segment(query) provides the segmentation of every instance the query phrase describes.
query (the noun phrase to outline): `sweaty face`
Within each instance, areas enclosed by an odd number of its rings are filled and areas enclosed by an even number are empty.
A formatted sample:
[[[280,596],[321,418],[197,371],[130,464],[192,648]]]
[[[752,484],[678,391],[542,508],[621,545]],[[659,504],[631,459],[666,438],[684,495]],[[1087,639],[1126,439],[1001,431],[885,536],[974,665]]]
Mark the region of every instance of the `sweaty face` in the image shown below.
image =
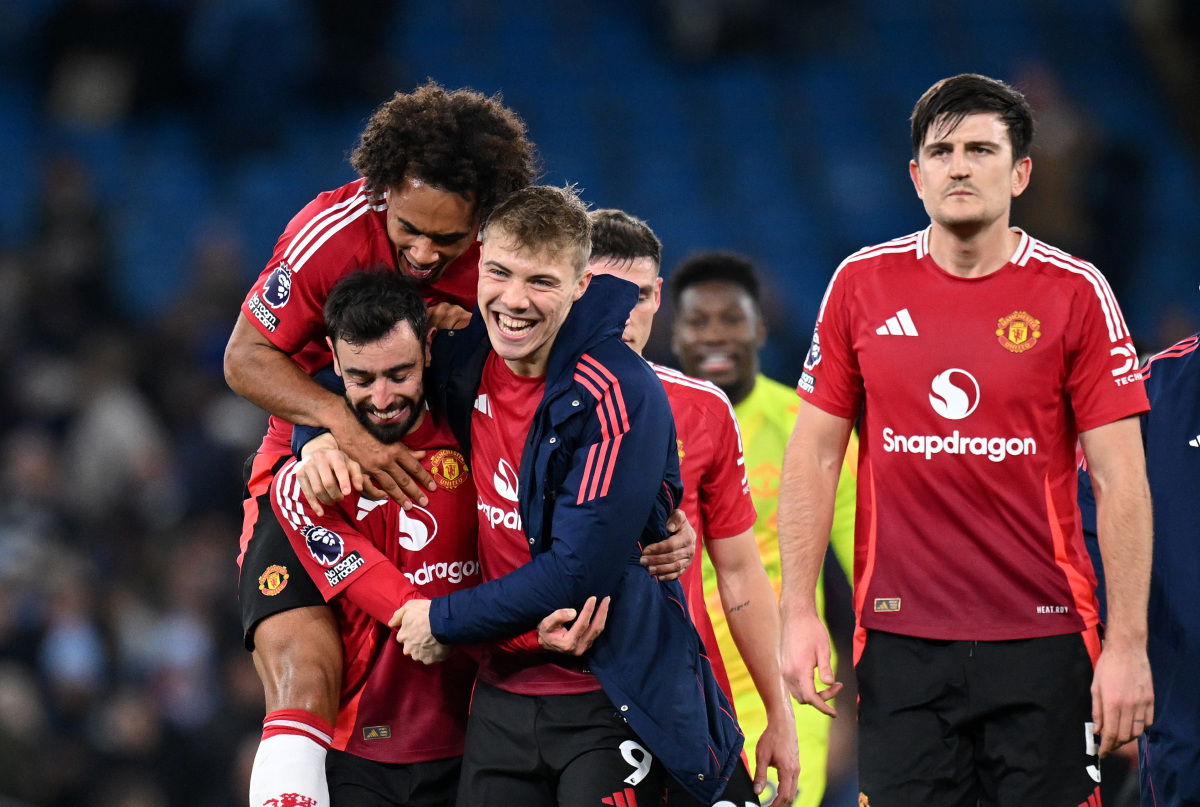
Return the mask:
[[[757,352],[765,341],[765,329],[757,305],[741,286],[723,281],[711,281],[688,286],[681,295],[672,334],[672,348],[686,374],[711,381],[723,390],[734,403],[738,403],[752,390],[758,369]]]
[[[380,340],[359,346],[351,345],[339,339],[334,347],[335,368],[344,381],[346,388],[345,397],[360,422],[381,443],[394,443],[403,438],[418,422],[424,411],[423,375],[428,355],[427,344],[416,336],[407,322],[400,322]]]
[[[463,254],[474,240],[478,225],[475,202],[459,194],[442,190],[407,175],[398,186],[389,189],[386,195],[388,236],[396,251],[400,270],[420,284],[431,284],[437,281],[451,262]]]
[[[492,347],[517,375],[534,377],[544,374],[552,344],[574,301],[582,295],[590,281],[591,273],[585,271],[577,278],[567,255],[552,256],[546,253],[532,253],[510,243],[503,232],[496,232],[483,242],[478,290],[478,304],[484,315]]]
[[[594,275],[611,274],[636,284],[639,288],[639,297],[626,322],[622,340],[641,356],[650,335],[654,316],[660,307],[662,280],[658,275],[658,266],[652,258],[643,257],[631,260],[603,258],[589,263],[588,268]]]
[[[946,131],[940,119],[931,124],[917,161],[910,162],[910,173],[918,194],[932,220],[946,227],[986,227],[1008,213],[1012,198],[1020,194],[1028,184],[1031,162],[1027,156],[1014,164],[1011,143],[1006,126],[997,113],[967,115],[953,131]]]

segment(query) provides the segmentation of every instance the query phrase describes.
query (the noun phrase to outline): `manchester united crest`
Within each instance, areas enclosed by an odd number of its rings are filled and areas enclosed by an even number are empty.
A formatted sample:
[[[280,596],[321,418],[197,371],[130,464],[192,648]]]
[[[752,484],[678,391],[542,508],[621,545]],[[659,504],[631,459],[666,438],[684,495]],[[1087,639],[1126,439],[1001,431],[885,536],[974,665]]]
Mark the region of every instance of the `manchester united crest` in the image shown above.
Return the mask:
[[[463,457],[459,452],[448,450],[440,450],[433,455],[430,466],[430,471],[438,485],[449,490],[455,489],[465,481],[468,470]]]
[[[1040,329],[1040,322],[1025,311],[1014,311],[1011,315],[999,319],[996,334],[999,342],[1003,347],[1011,352],[1019,354],[1025,352],[1034,347],[1041,335]]]
[[[286,567],[279,565],[270,565],[258,579],[259,590],[266,596],[274,596],[278,594],[286,588],[289,576]]]

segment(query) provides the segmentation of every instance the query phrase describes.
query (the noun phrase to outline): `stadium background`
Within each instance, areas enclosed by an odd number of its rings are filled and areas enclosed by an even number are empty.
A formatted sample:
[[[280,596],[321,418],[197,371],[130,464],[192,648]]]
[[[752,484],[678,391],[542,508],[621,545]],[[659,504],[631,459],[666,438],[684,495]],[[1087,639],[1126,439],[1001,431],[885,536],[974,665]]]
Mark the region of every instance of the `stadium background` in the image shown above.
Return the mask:
[[[941,0],[477,0],[0,0],[0,728],[0,803],[153,807],[242,805],[262,715],[261,687],[240,642],[234,578],[241,462],[259,441],[265,418],[225,388],[220,358],[240,301],[289,218],[317,193],[354,178],[345,158],[371,109],[394,91],[433,77],[447,86],[499,92],[527,120],[549,183],[576,182],[594,205],[621,207],[647,219],[665,243],[667,269],[693,249],[732,248],[756,258],[767,280],[771,339],[763,358],[767,373],[788,383],[797,376],[824,284],[840,258],[856,248],[919,229],[926,220],[907,179],[908,113],[919,94],[937,78],[971,69],[1015,82],[1026,91],[1040,119],[1032,186],[1015,215],[1034,235],[1096,262],[1114,284],[1140,348],[1156,350],[1197,329],[1200,179],[1200,10],[1185,0],[1027,0],[1006,3]],[[852,762],[840,755],[827,805],[853,803]],[[670,364],[662,322],[649,352]]]

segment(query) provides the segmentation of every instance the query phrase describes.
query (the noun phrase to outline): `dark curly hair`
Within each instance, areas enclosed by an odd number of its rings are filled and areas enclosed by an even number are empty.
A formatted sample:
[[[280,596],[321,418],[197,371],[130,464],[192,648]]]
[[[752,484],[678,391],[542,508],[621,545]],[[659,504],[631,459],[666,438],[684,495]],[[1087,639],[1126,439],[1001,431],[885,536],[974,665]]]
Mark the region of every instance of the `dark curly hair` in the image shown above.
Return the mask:
[[[474,194],[477,206],[483,218],[507,195],[530,185],[537,175],[535,146],[526,137],[526,125],[516,113],[503,105],[500,94],[489,97],[469,89],[448,91],[431,79],[411,93],[398,93],[375,111],[361,137],[361,143],[351,156],[351,164],[367,181],[367,187],[376,192],[399,185],[407,173],[441,189],[460,194]]]

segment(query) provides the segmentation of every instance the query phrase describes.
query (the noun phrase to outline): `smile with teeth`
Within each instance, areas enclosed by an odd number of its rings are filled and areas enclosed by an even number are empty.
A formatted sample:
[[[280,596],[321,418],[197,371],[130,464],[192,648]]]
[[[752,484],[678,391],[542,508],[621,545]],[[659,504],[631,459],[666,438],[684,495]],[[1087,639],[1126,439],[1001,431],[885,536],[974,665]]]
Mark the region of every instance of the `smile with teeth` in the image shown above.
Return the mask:
[[[389,421],[396,418],[406,410],[406,407],[400,407],[393,410],[382,412],[374,409],[369,410],[369,414],[376,419],[384,421]]]
[[[426,269],[420,268],[416,266],[409,260],[405,257],[404,262],[410,273],[415,276],[421,278],[426,278],[431,276],[437,266],[433,266]]]
[[[533,321],[519,319],[497,312],[496,319],[499,328],[502,333],[508,336],[520,337],[529,332],[536,323]]]

